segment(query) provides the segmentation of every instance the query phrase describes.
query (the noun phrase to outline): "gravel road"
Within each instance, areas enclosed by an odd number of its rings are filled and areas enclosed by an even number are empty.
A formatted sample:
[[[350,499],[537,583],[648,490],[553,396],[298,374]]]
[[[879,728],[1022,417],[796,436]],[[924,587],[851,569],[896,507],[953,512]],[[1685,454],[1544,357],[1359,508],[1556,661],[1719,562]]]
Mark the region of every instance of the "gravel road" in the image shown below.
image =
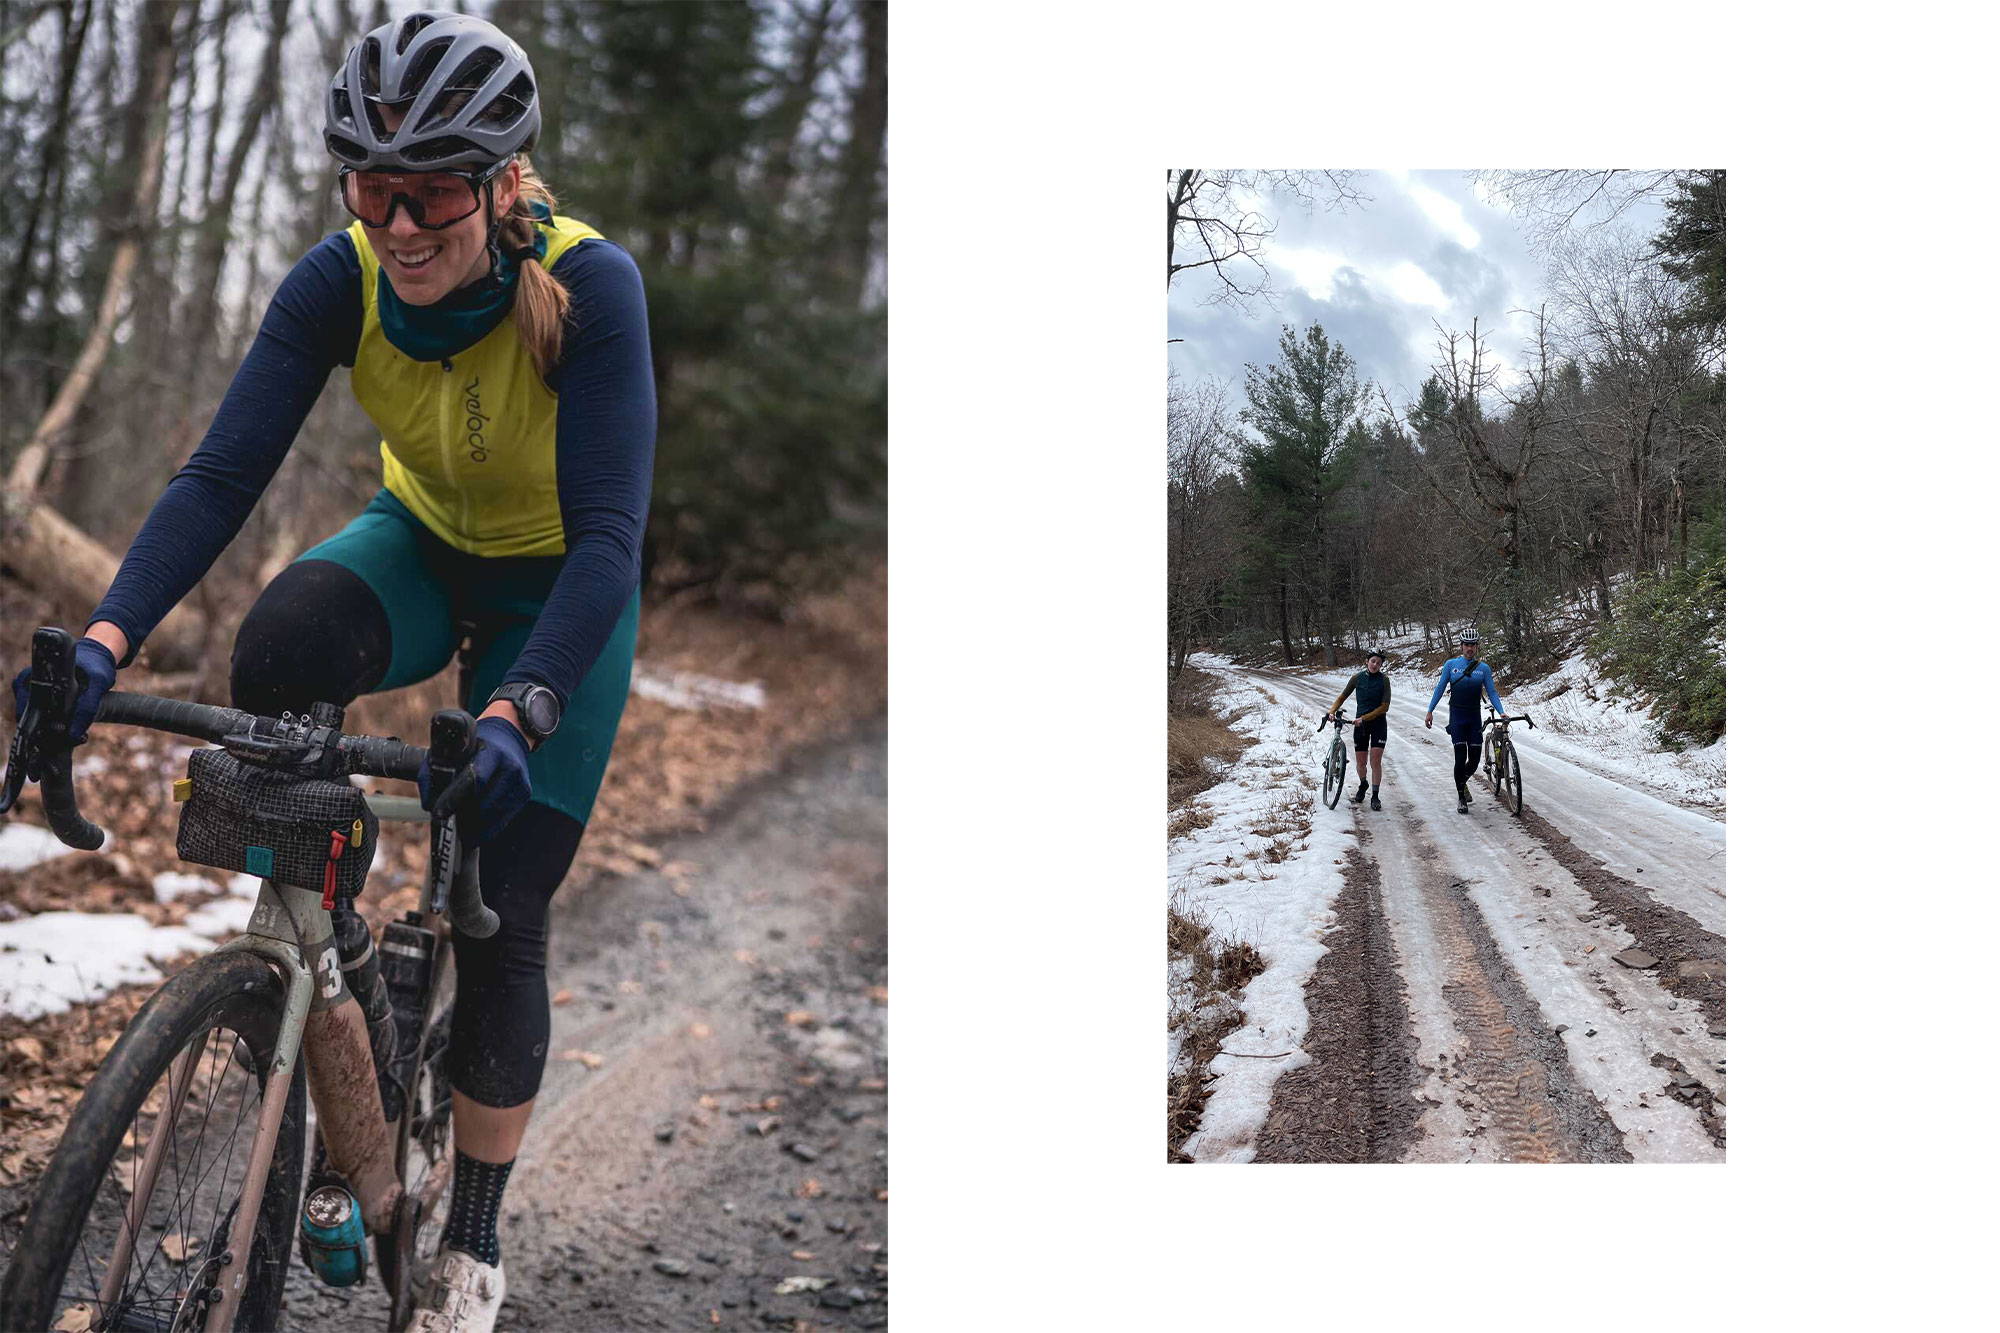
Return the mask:
[[[559,893],[552,926],[550,985],[573,998],[555,1008],[550,1063],[531,1128],[509,1186],[501,1235],[510,1291],[499,1330],[869,1329],[887,1326],[886,728],[882,719],[797,757],[780,773],[749,785],[714,816],[707,831],[664,845],[660,870],[602,881],[583,894]],[[308,1331],[383,1327],[387,1301],[375,1287],[352,1295],[322,1287],[294,1263],[286,1327]]]

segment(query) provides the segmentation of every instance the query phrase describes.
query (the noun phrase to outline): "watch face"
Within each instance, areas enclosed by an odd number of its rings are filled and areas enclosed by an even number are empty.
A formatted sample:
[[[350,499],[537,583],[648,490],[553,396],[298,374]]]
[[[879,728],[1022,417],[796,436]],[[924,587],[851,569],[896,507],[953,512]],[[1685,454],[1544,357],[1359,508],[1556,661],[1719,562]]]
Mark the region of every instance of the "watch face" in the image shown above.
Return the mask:
[[[529,725],[539,736],[546,737],[554,731],[559,720],[558,706],[553,692],[545,687],[538,687],[527,692],[522,702],[522,711]]]

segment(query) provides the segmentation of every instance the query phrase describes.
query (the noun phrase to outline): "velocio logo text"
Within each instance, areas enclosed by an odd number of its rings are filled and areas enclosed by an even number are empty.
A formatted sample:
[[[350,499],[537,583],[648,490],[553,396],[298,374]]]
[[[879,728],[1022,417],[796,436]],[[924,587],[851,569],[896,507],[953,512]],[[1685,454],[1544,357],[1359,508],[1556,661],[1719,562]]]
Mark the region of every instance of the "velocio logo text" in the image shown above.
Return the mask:
[[[476,376],[467,387],[465,404],[468,453],[475,463],[484,463],[489,458],[484,431],[490,419],[482,413],[478,396],[479,380]]]

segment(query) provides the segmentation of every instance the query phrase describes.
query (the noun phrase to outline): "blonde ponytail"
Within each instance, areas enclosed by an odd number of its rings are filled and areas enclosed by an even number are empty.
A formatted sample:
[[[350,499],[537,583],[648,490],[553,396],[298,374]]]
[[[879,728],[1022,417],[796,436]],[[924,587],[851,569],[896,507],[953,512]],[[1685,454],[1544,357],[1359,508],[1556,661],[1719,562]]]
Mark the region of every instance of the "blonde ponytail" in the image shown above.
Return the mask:
[[[526,257],[521,261],[519,281],[512,316],[539,375],[545,381],[561,354],[565,320],[572,300],[567,287],[540,263]],[[557,201],[552,191],[531,164],[525,153],[515,158],[520,169],[519,190],[511,210],[500,222],[500,246],[508,252],[533,245],[535,225],[532,205],[543,204],[553,215]]]

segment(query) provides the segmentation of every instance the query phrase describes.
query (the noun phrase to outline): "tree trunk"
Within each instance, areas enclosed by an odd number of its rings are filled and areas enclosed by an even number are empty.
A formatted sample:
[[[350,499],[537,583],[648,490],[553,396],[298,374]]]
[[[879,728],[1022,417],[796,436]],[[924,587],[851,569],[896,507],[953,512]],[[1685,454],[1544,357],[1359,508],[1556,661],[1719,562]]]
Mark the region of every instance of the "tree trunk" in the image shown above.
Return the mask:
[[[18,323],[44,210],[49,201],[57,164],[68,141],[70,107],[80,54],[92,15],[94,0],[83,0],[80,20],[75,18],[75,5],[66,0],[63,19],[65,35],[51,124],[44,141],[37,181],[6,289],[4,314],[0,314],[0,326],[11,328]]]
[[[803,30],[797,41],[794,66],[786,80],[784,93],[770,114],[771,140],[765,186],[766,195],[780,206],[788,194],[797,170],[798,140],[812,101],[814,86],[822,72],[825,40],[833,14],[834,0],[820,0],[815,11],[802,17]]]
[[[1286,666],[1295,665],[1295,656],[1291,638],[1287,597],[1287,579],[1281,577],[1277,585],[1279,622]]]
[[[189,337],[185,347],[184,376],[189,380],[211,345],[218,323],[212,311],[222,265],[232,239],[236,196],[253,147],[276,100],[282,50],[288,27],[290,0],[271,0],[270,35],[265,45],[258,78],[225,165],[220,186],[209,196],[211,205],[202,225],[187,305]]]
[[[866,298],[870,259],[874,249],[874,223],[879,211],[881,166],[887,114],[887,5],[881,0],[859,0],[858,15],[862,29],[862,75],[853,96],[849,120],[850,139],[842,155],[841,186],[835,205],[835,251],[857,306]]]
[[[117,225],[120,234],[93,325],[79,357],[11,472],[6,486],[23,500],[33,498],[55,443],[68,430],[106,360],[127,287],[138,262],[142,237],[152,220],[157,203],[167,122],[162,114],[150,134],[143,137],[144,149],[127,160],[137,162],[138,174],[129,214]],[[179,6],[160,2],[145,8],[146,62],[128,114],[141,130],[156,110],[164,110],[175,54],[171,30]]]
[[[0,494],[0,527],[7,534],[8,562],[27,584],[41,593],[67,616],[81,617],[97,604],[118,570],[118,559],[49,506],[14,494]],[[173,611],[148,639],[145,651],[149,665],[162,670],[187,670],[197,662],[205,634],[204,620],[194,609],[185,605]]]

